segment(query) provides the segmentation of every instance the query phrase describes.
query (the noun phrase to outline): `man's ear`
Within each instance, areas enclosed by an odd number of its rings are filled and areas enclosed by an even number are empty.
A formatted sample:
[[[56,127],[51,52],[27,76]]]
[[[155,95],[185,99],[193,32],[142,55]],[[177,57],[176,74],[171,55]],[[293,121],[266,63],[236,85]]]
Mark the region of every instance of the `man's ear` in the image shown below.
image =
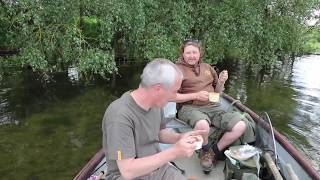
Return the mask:
[[[155,84],[153,87],[156,92],[157,90],[157,92],[161,90],[161,88],[162,88],[160,84]]]

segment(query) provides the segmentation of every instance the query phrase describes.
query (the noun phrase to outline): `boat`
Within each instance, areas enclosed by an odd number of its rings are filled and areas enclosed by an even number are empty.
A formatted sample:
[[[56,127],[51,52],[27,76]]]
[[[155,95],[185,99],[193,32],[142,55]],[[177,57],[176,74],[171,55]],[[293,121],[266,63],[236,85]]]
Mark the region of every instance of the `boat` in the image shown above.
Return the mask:
[[[266,122],[257,114],[244,105],[239,101],[224,93],[222,93],[219,101],[224,109],[228,110],[230,107],[234,110],[247,113],[256,123],[261,135],[263,135],[262,139],[266,139],[264,135],[270,135],[273,143],[273,153],[272,157],[269,153],[264,153],[269,156],[263,156],[267,162],[269,173],[272,175],[268,178],[260,178],[263,179],[275,179],[298,180],[296,179],[305,180],[320,180],[320,174],[302,155],[297,149],[290,144],[286,138],[273,128],[271,122]],[[209,173],[204,173],[199,165],[200,161],[196,152],[191,158],[177,160],[172,163],[184,173],[187,178],[192,177],[199,180],[203,180],[226,179],[226,175],[225,171],[226,167],[226,161],[219,161],[214,169]],[[103,150],[101,148],[90,160],[74,178],[74,180],[86,180],[91,177],[96,177],[93,179],[99,179],[104,176],[107,170],[107,165]],[[180,131],[187,131],[192,129],[189,126],[178,120],[175,117],[176,112],[175,107],[175,103],[170,103],[164,109],[165,117],[172,121],[167,124],[167,128]],[[170,145],[160,144],[160,148],[164,149]]]

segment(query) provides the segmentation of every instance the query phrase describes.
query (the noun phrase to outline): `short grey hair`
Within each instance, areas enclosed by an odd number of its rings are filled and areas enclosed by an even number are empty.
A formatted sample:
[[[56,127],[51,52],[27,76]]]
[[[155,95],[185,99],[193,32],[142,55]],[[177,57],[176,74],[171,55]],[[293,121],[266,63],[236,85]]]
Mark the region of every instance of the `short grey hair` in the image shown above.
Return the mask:
[[[141,76],[141,81],[140,85],[143,87],[148,88],[156,84],[159,84],[163,87],[167,89],[173,86],[174,83],[178,76],[179,77],[183,78],[183,75],[179,68],[173,63],[169,60],[161,58],[157,58],[150,62],[149,62],[143,70],[143,72]]]

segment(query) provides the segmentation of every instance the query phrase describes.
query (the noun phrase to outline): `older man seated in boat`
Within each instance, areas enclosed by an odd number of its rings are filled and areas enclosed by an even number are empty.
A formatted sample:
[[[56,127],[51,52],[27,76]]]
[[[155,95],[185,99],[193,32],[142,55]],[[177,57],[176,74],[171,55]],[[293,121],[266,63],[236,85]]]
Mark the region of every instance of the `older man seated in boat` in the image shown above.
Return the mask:
[[[141,83],[137,89],[124,93],[121,97],[110,104],[105,113],[102,126],[103,134],[103,148],[105,152],[108,168],[107,179],[134,179],[157,180],[182,180],[186,179],[177,168],[173,167],[169,162],[179,158],[186,158],[192,155],[196,147],[196,142],[202,140],[203,130],[192,131],[182,134],[172,132],[166,129],[162,107],[171,99],[175,98],[176,94],[180,87],[183,76],[181,72],[174,63],[164,59],[156,59],[146,65],[141,76]],[[166,150],[161,151],[159,143],[174,144]]]
[[[252,126],[248,126],[242,118],[241,114],[234,112],[227,112],[223,110],[218,102],[219,94],[223,91],[225,82],[228,78],[228,73],[226,70],[221,72],[218,76],[216,71],[208,64],[201,62],[202,52],[200,42],[194,39],[188,39],[181,44],[180,55],[176,64],[183,73],[183,78],[181,87],[178,94],[174,100],[178,103],[178,118],[184,121],[190,125],[196,130],[205,130],[207,134],[203,136],[204,141],[203,146],[200,152],[200,162],[203,167],[204,171],[210,172],[217,159],[224,159],[224,154],[223,153],[225,149],[242,136],[243,142],[250,143],[256,140]],[[210,126],[213,126],[223,131],[224,133],[220,140],[211,147],[208,141],[208,137]]]

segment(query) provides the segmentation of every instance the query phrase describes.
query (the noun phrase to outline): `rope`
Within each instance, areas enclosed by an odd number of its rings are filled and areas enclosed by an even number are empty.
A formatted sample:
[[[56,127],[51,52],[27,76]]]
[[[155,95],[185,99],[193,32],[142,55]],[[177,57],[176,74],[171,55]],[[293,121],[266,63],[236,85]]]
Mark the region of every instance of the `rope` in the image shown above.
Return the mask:
[[[233,108],[234,104],[238,102],[241,103],[241,101],[239,100],[234,100],[234,101],[230,103],[229,107],[227,108],[227,112],[230,112],[230,109]]]

